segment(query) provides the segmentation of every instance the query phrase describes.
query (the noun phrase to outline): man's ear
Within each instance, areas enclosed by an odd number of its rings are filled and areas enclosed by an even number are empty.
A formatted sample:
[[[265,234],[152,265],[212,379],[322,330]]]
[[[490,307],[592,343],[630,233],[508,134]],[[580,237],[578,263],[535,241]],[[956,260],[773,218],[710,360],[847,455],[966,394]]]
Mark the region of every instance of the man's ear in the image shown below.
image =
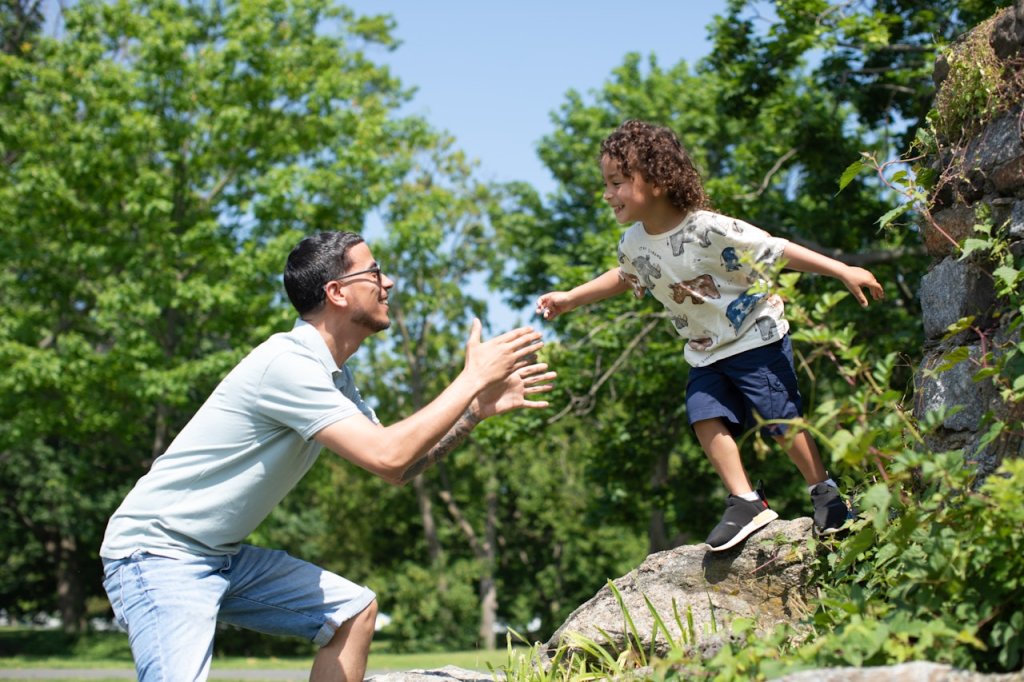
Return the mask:
[[[344,287],[338,282],[332,280],[325,285],[325,303],[339,307],[347,307],[347,299]]]

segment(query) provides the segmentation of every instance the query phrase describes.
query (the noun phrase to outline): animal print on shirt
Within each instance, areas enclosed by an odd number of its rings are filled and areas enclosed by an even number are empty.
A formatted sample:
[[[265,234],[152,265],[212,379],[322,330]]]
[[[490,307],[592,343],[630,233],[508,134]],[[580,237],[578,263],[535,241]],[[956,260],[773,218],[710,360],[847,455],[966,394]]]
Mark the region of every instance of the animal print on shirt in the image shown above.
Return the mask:
[[[769,341],[776,338],[779,338],[777,321],[771,317],[765,316],[757,319],[755,323],[759,331],[763,341]]]
[[[642,285],[648,289],[652,289],[654,285],[653,279],[660,279],[662,275],[660,267],[652,262],[648,256],[639,256],[632,261],[632,265],[638,276]]]
[[[726,313],[727,318],[736,330],[738,332],[743,322],[754,309],[759,301],[764,297],[764,294],[750,294],[744,293],[729,304]]]
[[[706,299],[720,299],[720,293],[711,275],[703,274],[693,279],[671,284],[670,289],[673,300],[677,303],[683,303],[689,296],[695,305],[704,303]]]
[[[722,262],[727,272],[732,272],[740,269],[741,267],[740,259],[734,247],[727,247],[721,251]]]
[[[703,352],[709,349],[714,343],[714,339],[709,337],[703,337],[689,340],[688,345],[694,350]]]
[[[642,298],[646,291],[643,285],[637,276],[626,272],[620,269],[619,273],[621,278],[631,286],[635,298]]]

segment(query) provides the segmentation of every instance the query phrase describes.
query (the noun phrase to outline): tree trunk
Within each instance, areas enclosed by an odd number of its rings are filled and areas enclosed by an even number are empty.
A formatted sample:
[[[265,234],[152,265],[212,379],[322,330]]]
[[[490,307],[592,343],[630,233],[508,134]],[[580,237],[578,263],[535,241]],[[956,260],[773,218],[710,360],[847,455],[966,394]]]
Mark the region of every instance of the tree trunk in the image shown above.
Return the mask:
[[[423,475],[421,473],[412,480],[420,513],[424,536],[427,547],[428,559],[431,566],[437,566],[441,557],[441,548],[435,520],[433,514],[433,508],[430,494],[423,479]]]
[[[651,510],[648,528],[648,537],[649,541],[648,554],[654,553],[670,549],[672,545],[666,527],[664,510],[658,506]],[[667,451],[660,451],[653,463],[650,484],[652,498],[656,500],[660,498],[660,493],[666,486],[668,482],[669,456]]]
[[[76,537],[63,533],[60,538],[56,564],[57,596],[57,602],[63,630],[70,633],[81,632],[85,627],[83,588],[80,573],[78,569],[78,550]]]
[[[479,583],[480,611],[479,639],[484,650],[491,651],[496,648],[495,633],[498,603],[494,574],[496,562],[497,495],[496,491],[497,481],[493,479],[489,482],[486,503],[487,507],[485,537],[479,556],[483,570]]]

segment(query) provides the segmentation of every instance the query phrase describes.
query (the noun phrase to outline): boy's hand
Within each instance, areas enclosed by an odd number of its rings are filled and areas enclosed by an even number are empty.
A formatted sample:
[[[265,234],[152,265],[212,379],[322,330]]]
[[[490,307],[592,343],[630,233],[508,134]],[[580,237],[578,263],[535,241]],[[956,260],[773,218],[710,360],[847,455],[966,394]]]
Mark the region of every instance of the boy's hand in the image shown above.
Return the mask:
[[[881,300],[884,296],[884,291],[882,286],[876,279],[873,274],[864,268],[849,266],[844,272],[841,279],[845,285],[862,307],[868,306],[868,300],[861,288],[867,288],[875,300]]]
[[[570,311],[575,307],[572,303],[568,292],[560,291],[545,293],[538,300],[535,312],[545,320],[549,320],[553,319],[559,315]]]

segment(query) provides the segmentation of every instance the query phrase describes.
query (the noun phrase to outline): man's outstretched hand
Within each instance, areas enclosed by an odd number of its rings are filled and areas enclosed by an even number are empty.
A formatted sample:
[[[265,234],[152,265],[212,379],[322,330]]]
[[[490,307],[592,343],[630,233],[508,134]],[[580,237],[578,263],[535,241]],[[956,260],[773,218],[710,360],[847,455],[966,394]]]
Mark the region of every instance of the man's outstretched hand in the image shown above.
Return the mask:
[[[502,382],[490,386],[478,394],[471,408],[481,419],[521,408],[545,408],[549,406],[549,402],[545,400],[531,400],[527,397],[554,390],[553,380],[558,376],[555,371],[548,371],[547,363],[534,363],[519,368],[510,373]]]

